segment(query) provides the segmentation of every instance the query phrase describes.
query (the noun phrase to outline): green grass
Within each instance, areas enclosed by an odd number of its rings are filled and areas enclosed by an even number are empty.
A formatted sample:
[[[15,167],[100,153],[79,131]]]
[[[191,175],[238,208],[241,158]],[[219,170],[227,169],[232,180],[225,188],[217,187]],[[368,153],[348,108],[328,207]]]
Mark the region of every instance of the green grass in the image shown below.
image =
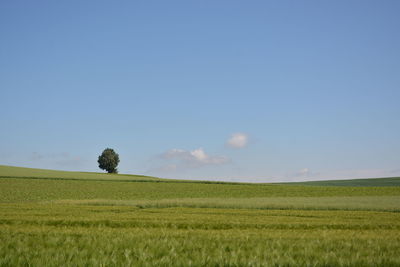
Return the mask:
[[[45,179],[43,178],[54,179],[61,179],[88,180],[92,179],[93,180],[159,180],[161,179],[153,177],[147,176],[137,175],[115,174],[102,173],[80,172],[62,171],[42,169],[25,168],[21,167],[8,166],[0,165],[0,177],[9,177],[32,178],[38,178]]]
[[[243,209],[239,210],[207,208],[140,208],[125,206],[82,206],[59,204],[19,204],[0,205],[0,210],[3,218],[0,222],[0,265],[70,266],[101,265],[145,265],[164,266],[175,265],[180,266],[229,265],[238,266],[261,265],[366,266],[370,265],[395,266],[400,264],[398,252],[400,248],[400,213],[361,211],[355,212],[345,211],[263,210]]]
[[[70,204],[79,205],[106,206],[129,206],[141,208],[167,208],[176,207],[199,208],[213,208],[236,209],[251,209],[270,210],[274,209],[287,210],[348,210],[383,211],[400,212],[400,196],[370,196],[364,197],[351,196],[349,197],[275,197],[253,198],[190,198],[172,199],[150,200],[113,200],[101,199],[79,200],[64,200],[44,202],[45,203]]]
[[[35,201],[69,199],[102,199],[125,200],[148,199],[148,200],[165,199],[192,198],[245,198],[268,197],[321,197],[360,196],[394,196],[399,195],[400,187],[340,187],[276,185],[267,184],[263,185],[223,184],[164,182],[166,183],[150,182],[79,180],[61,180],[41,179],[19,178],[0,178],[0,201],[14,202],[17,201]]]
[[[400,266],[400,186],[377,186],[379,181],[375,182],[375,186],[351,186],[283,184],[243,184],[179,181],[140,176],[66,172],[0,166],[0,266],[212,266]]]

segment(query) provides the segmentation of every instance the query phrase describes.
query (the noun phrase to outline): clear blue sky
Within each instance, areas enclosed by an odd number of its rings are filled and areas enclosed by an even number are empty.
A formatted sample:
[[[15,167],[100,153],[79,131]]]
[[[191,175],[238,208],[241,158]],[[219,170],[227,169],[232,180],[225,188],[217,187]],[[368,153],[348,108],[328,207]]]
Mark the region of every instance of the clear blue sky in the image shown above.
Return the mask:
[[[393,176],[400,174],[400,1],[229,1],[0,1],[0,164],[79,171],[98,171],[97,157],[105,147],[114,148],[120,155],[120,172],[154,175],[164,177],[261,182]]]

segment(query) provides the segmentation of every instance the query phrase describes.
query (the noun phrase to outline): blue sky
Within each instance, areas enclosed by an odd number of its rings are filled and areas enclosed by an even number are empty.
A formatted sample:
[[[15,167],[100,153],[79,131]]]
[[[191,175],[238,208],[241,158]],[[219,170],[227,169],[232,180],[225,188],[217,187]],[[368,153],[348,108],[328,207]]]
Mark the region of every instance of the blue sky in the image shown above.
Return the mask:
[[[98,171],[97,157],[105,147],[114,148],[120,155],[120,172],[152,175],[177,178],[263,182],[394,176],[400,175],[400,1],[343,1],[117,1],[1,1],[0,9],[0,164],[65,170]]]

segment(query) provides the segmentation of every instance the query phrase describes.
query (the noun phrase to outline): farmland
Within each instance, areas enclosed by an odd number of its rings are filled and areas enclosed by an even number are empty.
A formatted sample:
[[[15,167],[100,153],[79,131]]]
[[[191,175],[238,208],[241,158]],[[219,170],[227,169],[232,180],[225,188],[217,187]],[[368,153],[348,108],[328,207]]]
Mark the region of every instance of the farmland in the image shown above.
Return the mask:
[[[145,266],[280,266],[296,265],[305,266],[400,266],[400,195],[399,178],[380,179],[356,180],[335,185],[330,182],[283,184],[245,184],[180,181],[154,178],[145,176],[64,172],[0,166],[0,266],[32,265],[37,266],[100,266],[140,265]]]

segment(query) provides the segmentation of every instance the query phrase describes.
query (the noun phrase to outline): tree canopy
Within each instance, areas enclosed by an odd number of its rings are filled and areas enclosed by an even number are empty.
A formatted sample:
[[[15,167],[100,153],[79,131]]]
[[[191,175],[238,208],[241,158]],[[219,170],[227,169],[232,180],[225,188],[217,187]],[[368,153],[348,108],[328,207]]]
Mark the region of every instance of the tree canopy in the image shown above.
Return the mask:
[[[120,160],[119,161],[119,156],[114,150],[110,148],[106,148],[98,158],[99,168],[105,170],[109,173],[118,173],[117,168],[118,165]]]

